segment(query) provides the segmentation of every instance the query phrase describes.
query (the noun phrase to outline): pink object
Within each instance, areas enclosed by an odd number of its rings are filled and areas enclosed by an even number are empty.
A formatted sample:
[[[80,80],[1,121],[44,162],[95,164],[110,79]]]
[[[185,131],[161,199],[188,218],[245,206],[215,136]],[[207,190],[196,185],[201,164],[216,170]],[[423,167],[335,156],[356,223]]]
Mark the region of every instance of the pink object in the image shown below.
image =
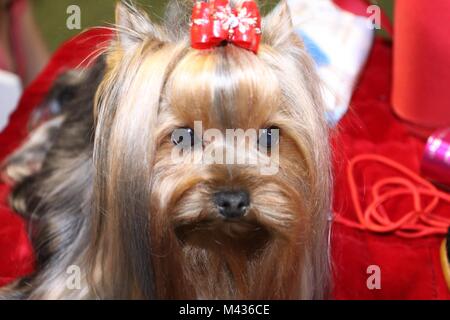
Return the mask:
[[[450,128],[440,130],[435,133],[429,138],[426,146],[422,163],[422,171],[423,175],[434,182],[441,184],[447,187],[450,187]]]
[[[26,64],[25,59],[25,54],[20,44],[21,42],[20,35],[23,33],[22,28],[22,20],[23,16],[29,5],[28,0],[13,0],[11,6],[9,10],[11,19],[11,26],[10,24],[11,32],[12,48],[14,52],[17,63],[17,73],[21,76],[25,76],[25,68]]]

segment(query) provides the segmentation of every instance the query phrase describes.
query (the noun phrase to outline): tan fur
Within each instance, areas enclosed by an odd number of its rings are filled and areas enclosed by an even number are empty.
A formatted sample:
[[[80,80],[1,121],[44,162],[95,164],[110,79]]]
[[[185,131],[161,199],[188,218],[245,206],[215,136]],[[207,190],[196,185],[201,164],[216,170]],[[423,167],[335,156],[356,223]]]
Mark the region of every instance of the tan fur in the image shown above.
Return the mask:
[[[330,209],[331,182],[328,137],[318,80],[312,63],[299,39],[294,35],[287,5],[283,2],[263,22],[263,41],[257,55],[232,45],[201,51],[190,48],[187,30],[177,33],[151,23],[146,16],[130,6],[118,5],[117,13],[119,36],[107,52],[107,70],[97,94],[94,110],[95,120],[93,205],[90,219],[89,244],[77,260],[86,271],[84,286],[88,287],[77,298],[239,299],[320,299],[326,297],[329,285],[327,219]],[[231,128],[259,130],[273,126],[280,128],[279,172],[272,176],[260,175],[259,166],[181,163],[176,164],[171,161],[171,133],[179,127],[193,127],[195,121],[202,121],[205,129],[215,128],[223,132]],[[229,188],[248,190],[251,198],[251,207],[248,215],[239,222],[227,222],[220,219],[211,197],[216,192]],[[32,295],[33,298],[76,298],[64,290]],[[227,152],[227,145],[212,143],[210,148]]]
[[[99,202],[106,202],[105,231],[99,235],[117,234],[117,224],[127,216],[144,221],[141,210],[148,207],[152,248],[152,258],[156,280],[156,297],[161,298],[310,298],[323,296],[321,277],[326,278],[326,250],[326,215],[329,208],[329,179],[327,135],[322,116],[322,107],[312,66],[299,41],[292,41],[292,29],[283,21],[289,21],[287,7],[283,5],[265,22],[265,29],[277,36],[269,36],[257,55],[231,45],[207,51],[193,50],[183,39],[179,43],[163,42],[155,37],[134,45],[134,52],[120,46],[112,55],[123,55],[100,90],[98,136],[110,138],[97,145],[97,166],[110,174],[98,178]],[[179,127],[191,127],[200,119],[206,128],[250,128],[259,129],[276,125],[282,130],[280,173],[274,177],[260,177],[257,168],[239,167],[228,168],[224,165],[199,166],[194,164],[174,165],[170,163],[170,132]],[[236,226],[215,221],[211,195],[225,187],[250,189],[253,209],[244,222]],[[141,192],[130,191],[143,208],[135,209],[120,195],[132,186]],[[112,94],[121,89],[126,95],[117,94],[118,103],[112,102]],[[114,154],[104,154],[105,150],[115,150]],[[141,161],[125,161],[124,156]]]

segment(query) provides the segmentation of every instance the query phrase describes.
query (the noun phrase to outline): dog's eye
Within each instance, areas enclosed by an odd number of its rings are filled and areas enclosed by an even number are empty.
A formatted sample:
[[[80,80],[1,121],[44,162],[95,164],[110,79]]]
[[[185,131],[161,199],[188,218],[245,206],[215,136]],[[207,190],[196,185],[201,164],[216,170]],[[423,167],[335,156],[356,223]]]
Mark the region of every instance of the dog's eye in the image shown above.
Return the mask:
[[[258,143],[260,147],[265,149],[266,150],[270,150],[271,148],[279,143],[279,128],[277,127],[271,127],[269,128],[260,130],[260,135],[258,141]]]
[[[179,128],[175,130],[174,130],[171,136],[171,140],[172,142],[175,146],[188,147],[192,147],[196,145],[199,141],[199,140],[196,136],[193,129],[189,128]]]

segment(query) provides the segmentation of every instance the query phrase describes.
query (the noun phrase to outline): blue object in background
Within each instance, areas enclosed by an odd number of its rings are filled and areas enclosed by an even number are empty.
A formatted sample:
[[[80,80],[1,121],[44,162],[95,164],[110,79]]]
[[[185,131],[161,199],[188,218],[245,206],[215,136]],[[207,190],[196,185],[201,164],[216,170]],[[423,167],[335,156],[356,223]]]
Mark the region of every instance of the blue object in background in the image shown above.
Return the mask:
[[[315,62],[318,68],[330,65],[331,63],[330,59],[314,41],[313,39],[309,37],[306,33],[299,29],[296,29],[296,33],[303,41],[306,49],[309,54]],[[346,110],[333,109],[326,112],[326,119],[330,126],[335,126],[343,116],[345,114]]]
[[[306,33],[299,29],[297,29],[296,32],[303,41],[306,49],[316,63],[318,67],[319,67],[331,64],[329,58],[315,42]]]

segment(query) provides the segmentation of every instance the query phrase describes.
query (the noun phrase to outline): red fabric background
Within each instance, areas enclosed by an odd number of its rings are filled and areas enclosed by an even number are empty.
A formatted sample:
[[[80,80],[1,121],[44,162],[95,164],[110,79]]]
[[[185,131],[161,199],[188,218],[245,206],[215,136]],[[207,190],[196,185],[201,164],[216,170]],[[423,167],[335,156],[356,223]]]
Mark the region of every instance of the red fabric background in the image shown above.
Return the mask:
[[[448,90],[450,81],[450,68],[449,64],[450,48],[450,39],[448,32],[450,25],[450,1],[442,0],[427,1],[419,0],[397,0],[395,7],[395,51],[394,58],[395,62],[393,76],[394,91],[392,102],[398,115],[412,123],[432,131],[438,128],[450,126],[450,90]]]
[[[439,261],[439,246],[442,239],[432,237],[423,239],[410,240],[400,239],[394,236],[381,236],[355,230],[335,224],[331,235],[334,285],[333,297],[337,299],[450,299],[450,293],[446,287]],[[351,109],[340,125],[334,137],[335,169],[335,211],[350,217],[354,217],[354,211],[351,203],[344,173],[347,160],[358,154],[370,152],[382,154],[400,162],[418,172],[423,142],[411,136],[392,114],[390,107],[391,69],[392,50],[389,44],[377,40],[365,70],[362,75],[354,96]],[[76,67],[105,40],[111,35],[105,30],[91,30],[63,45],[54,56],[45,70],[26,91],[22,98],[18,108],[11,118],[10,125],[0,135],[0,160],[16,148],[26,136],[25,124],[33,107],[40,102],[57,75],[68,68]],[[33,269],[33,252],[27,236],[25,223],[8,208],[6,199],[9,191],[8,186],[0,185],[0,285],[5,284],[20,276],[30,273]],[[391,171],[377,165],[373,166],[368,164],[358,178],[364,191],[369,189],[371,184],[381,177],[393,175]],[[381,290],[368,290],[366,283],[368,277],[367,268],[371,265],[378,265],[381,270]],[[391,210],[399,212],[409,204],[405,203],[393,203]],[[449,208],[440,208],[449,212]]]
[[[388,235],[377,235],[353,229],[334,223],[331,243],[335,285],[333,297],[337,299],[450,299],[450,292],[447,288],[440,263],[439,248],[443,238],[433,237],[418,239],[404,239]],[[353,97],[350,111],[341,122],[334,138],[335,178],[335,211],[347,217],[355,217],[346,179],[346,165],[348,160],[360,154],[375,153],[393,159],[418,173],[425,143],[409,133],[394,115],[390,107],[392,58],[392,47],[381,40],[377,40]],[[370,186],[379,179],[396,175],[395,171],[376,164],[365,163],[361,165],[356,177],[359,183],[362,202],[367,204],[371,200],[363,196],[370,193]],[[368,277],[367,268],[371,265],[378,265],[381,271],[381,290],[368,290],[366,283]],[[389,204],[387,212],[397,214],[411,210],[411,199],[406,198]],[[437,212],[450,217],[450,207],[442,205]]]

